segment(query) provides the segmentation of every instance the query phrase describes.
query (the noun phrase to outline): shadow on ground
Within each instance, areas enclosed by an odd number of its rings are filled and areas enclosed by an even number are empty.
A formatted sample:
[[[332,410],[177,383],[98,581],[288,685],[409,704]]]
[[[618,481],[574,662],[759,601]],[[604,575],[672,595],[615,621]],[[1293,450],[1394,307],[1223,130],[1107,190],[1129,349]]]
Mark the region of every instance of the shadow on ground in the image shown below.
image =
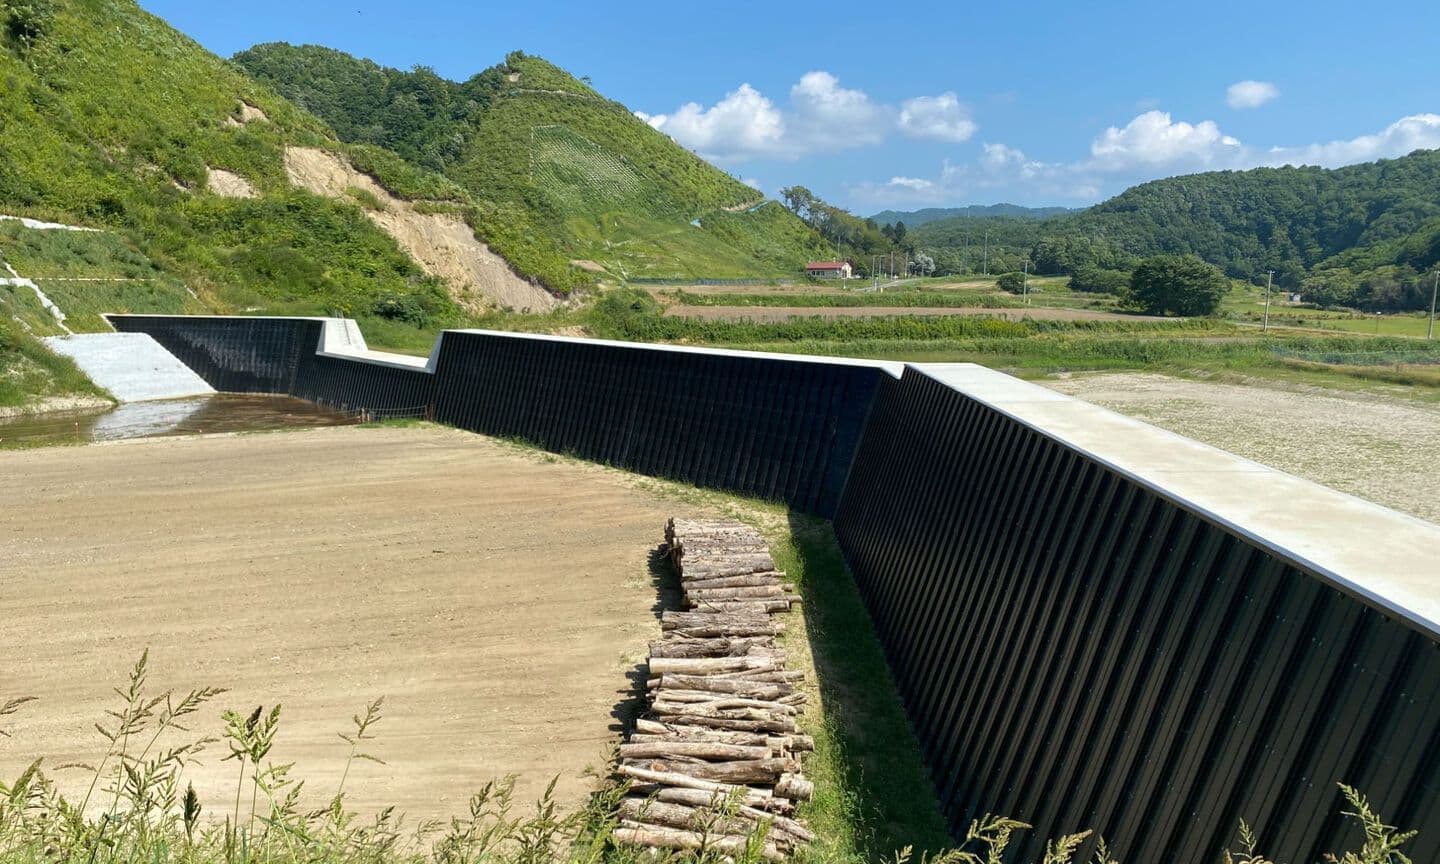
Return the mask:
[[[793,547],[779,552],[779,564],[796,580],[804,602],[806,627],[827,718],[823,741],[817,738],[817,747],[832,748],[829,761],[837,774],[826,790],[817,783],[817,795],[842,795],[839,808],[849,826],[853,848],[863,860],[880,861],[906,846],[913,846],[918,861],[923,853],[952,847],[933,787],[868,613],[846,565],[828,521],[792,512],[788,520]]]
[[[648,569],[650,580],[656,591],[656,599],[650,609],[658,622],[665,611],[680,610],[682,596],[678,575],[668,555],[668,546],[663,544],[651,550],[648,560]],[[648,673],[648,662],[643,660],[626,670],[625,675],[630,684],[629,690],[621,691],[621,698],[612,709],[611,714],[614,721],[608,728],[613,732],[624,735],[632,731],[636,719],[642,714],[645,707],[646,684]]]

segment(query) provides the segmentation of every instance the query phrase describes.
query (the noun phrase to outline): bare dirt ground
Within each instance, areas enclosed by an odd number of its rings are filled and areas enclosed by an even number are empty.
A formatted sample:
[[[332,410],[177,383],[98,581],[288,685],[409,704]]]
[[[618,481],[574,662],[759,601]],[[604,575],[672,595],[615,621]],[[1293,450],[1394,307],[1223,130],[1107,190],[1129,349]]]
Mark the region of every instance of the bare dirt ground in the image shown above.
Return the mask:
[[[779,323],[795,318],[820,317],[829,319],[906,316],[988,316],[1016,320],[1028,319],[1037,320],[1087,321],[1114,320],[1139,321],[1165,319],[1076,309],[1037,307],[1014,308],[881,306],[827,307],[699,306],[682,305],[671,305],[664,310],[665,316],[694,318],[715,321],[750,321],[764,323]]]
[[[1434,522],[1440,520],[1440,407],[1373,393],[1355,393],[1266,383],[1236,384],[1197,381],[1147,373],[1102,373],[1043,380],[1044,385],[1276,468]]]
[[[523,775],[516,802],[529,802],[558,774],[562,798],[575,804],[590,787],[581,770],[601,764],[619,729],[612,713],[630,692],[629,674],[659,632],[648,556],[662,539],[665,516],[687,510],[637,488],[617,472],[549,459],[459,431],[435,428],[371,429],[350,427],[287,433],[169,439],[0,453],[0,616],[7,634],[0,697],[39,696],[4,724],[13,737],[0,740],[0,776],[14,777],[37,755],[50,764],[99,760],[105,743],[92,729],[141,651],[149,646],[153,687],[183,690],[205,685],[231,688],[190,724],[195,733],[219,735],[221,709],[284,704],[274,762],[292,762],[314,801],[334,795],[347,748],[337,737],[370,699],[384,695],[386,717],[370,750],[389,764],[355,763],[348,781],[350,803],[365,810],[393,803],[416,818],[457,814],[483,782],[513,772]],[[211,813],[228,812],[235,791],[235,766],[218,743],[191,776]],[[69,792],[89,779],[85,771],[58,771]]]
[[[291,184],[331,198],[346,199],[353,187],[369,193],[383,207],[379,211],[367,209],[365,214],[398,242],[427,272],[447,279],[458,303],[476,313],[493,304],[522,312],[544,312],[560,303],[552,294],[515,274],[504,259],[475,237],[473,230],[458,216],[446,213],[423,213],[413,203],[397,198],[368,175],[355,169],[338,155],[319,148],[286,147],[285,168]]]

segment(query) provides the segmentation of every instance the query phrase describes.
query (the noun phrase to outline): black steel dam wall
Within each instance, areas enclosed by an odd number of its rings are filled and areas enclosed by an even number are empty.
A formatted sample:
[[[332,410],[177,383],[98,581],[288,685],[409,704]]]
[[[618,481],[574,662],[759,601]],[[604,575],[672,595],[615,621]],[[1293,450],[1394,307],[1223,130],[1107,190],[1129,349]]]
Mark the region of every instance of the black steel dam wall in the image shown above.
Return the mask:
[[[1021,838],[1025,861],[1041,857],[1041,837],[1093,826],[1125,862],[1217,862],[1245,818],[1272,860],[1310,863],[1361,839],[1354,821],[1341,821],[1340,780],[1362,789],[1389,822],[1423,830],[1413,848],[1414,861],[1440,859],[1440,652],[1434,634],[1387,615],[1305,567],[995,408],[913,368],[882,387],[836,518],[835,530],[871,614],[953,832],[985,813],[1010,814],[1041,829]]]
[[[957,834],[982,813],[1007,814],[1036,826],[1020,839],[1024,860],[1038,858],[1043,837],[1094,827],[1124,862],[1216,862],[1245,818],[1274,860],[1305,863],[1362,840],[1354,821],[1343,819],[1337,781],[1356,785],[1389,822],[1422,832],[1406,851],[1417,861],[1440,860],[1440,629],[1435,625],[1440,530],[1248,463],[1083,406],[1053,394],[1011,404],[992,395],[1010,386],[993,372],[970,388],[933,366],[823,360],[467,331],[447,332],[426,368],[404,368],[326,351],[323,320],[115,316],[116,329],[147,332],[219,390],[283,393],[364,410],[422,407],[435,420],[646,473],[774,500],[828,517],[872,617],[947,818]],[[1112,455],[1178,449],[1222,474],[1225,495],[1199,502],[1184,472],[1127,469]],[[1290,527],[1285,508],[1328,508],[1344,514],[1333,555]],[[1114,420],[1115,431],[1087,439],[1135,435],[1103,454],[1081,442],[1087,428]],[[1228,513],[1256,513],[1253,526],[1219,511],[1233,497]],[[1285,499],[1275,507],[1243,509],[1268,495]]]
[[[120,331],[147,333],[217,390],[222,392],[288,395],[340,408],[368,410],[374,412],[410,411],[421,413],[432,404],[435,376],[424,370],[321,354],[324,319],[270,317],[113,315],[108,320]]]

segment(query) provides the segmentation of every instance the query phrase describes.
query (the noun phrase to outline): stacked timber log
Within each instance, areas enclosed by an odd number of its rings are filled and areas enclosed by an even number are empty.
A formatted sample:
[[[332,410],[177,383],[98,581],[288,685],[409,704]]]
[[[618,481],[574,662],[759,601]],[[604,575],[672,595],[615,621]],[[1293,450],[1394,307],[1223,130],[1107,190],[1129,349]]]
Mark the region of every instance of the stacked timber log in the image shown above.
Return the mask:
[[[647,686],[648,710],[621,747],[617,773],[632,783],[629,795],[621,801],[616,841],[632,845],[685,850],[741,851],[762,822],[767,826],[763,856],[778,861],[814,837],[795,817],[795,802],[810,799],[814,785],[801,773],[800,754],[813,750],[813,739],[800,733],[796,722],[807,699],[799,687],[804,673],[787,670],[785,652],[775,640],[785,627],[774,615],[787,611],[799,598],[789,593],[760,533],[738,522],[671,519],[665,530],[669,554],[680,576],[684,610],[662,612],[662,640],[651,643]]]

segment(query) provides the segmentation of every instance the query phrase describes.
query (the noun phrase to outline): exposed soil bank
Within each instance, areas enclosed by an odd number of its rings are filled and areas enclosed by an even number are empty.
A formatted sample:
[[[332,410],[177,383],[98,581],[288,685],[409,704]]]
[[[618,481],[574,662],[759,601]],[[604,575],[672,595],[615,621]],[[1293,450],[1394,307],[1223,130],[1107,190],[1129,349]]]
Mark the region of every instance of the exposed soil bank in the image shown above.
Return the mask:
[[[351,190],[361,190],[380,204],[380,210],[366,209],[366,215],[389,235],[429,273],[447,279],[458,303],[477,313],[492,305],[524,312],[546,312],[559,304],[558,299],[542,288],[516,275],[502,257],[476,238],[471,228],[458,216],[446,213],[422,213],[412,203],[395,197],[371,177],[353,168],[341,156],[319,148],[286,147],[285,168],[291,184],[324,196],[341,199],[354,196]]]

